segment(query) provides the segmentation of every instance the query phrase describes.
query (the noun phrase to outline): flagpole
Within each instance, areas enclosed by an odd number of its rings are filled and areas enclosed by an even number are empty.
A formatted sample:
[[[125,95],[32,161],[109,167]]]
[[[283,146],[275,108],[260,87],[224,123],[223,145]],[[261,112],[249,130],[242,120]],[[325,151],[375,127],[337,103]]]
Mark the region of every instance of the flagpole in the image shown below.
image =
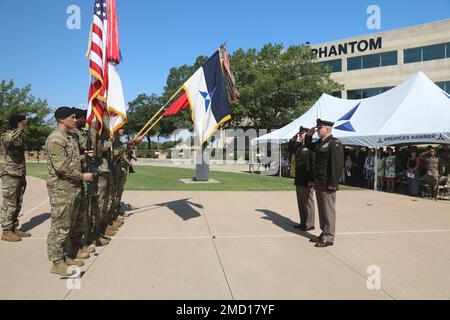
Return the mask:
[[[139,132],[135,137],[133,140],[134,140],[141,135],[144,136],[146,135],[141,133],[146,129],[152,122],[167,106],[183,89],[183,87],[180,87],[165,104],[158,110],[155,114],[145,125]],[[145,132],[147,133],[155,126],[153,125],[150,129]],[[160,121],[160,119],[164,116],[161,116],[157,121],[156,123]]]
[[[146,136],[151,130],[152,129],[155,127],[164,116],[165,115],[161,115],[152,125],[152,126],[147,129],[142,135],[142,136]]]

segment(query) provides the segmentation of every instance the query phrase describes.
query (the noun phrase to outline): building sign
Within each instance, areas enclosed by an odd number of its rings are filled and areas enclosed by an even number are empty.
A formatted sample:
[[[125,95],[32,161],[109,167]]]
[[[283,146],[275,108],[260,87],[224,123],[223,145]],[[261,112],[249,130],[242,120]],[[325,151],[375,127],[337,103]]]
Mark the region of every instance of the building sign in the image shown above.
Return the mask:
[[[382,49],[382,37],[379,37],[375,39],[375,38],[367,40],[354,41],[341,44],[328,46],[317,48],[312,49],[319,59],[323,58],[327,58],[331,57],[357,53],[357,52],[362,53],[368,51],[370,51]]]

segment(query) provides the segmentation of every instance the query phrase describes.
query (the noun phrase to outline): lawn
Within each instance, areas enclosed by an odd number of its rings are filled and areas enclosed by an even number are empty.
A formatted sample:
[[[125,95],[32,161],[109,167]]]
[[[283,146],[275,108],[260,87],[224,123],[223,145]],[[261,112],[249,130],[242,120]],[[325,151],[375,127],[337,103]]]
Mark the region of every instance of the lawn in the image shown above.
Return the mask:
[[[135,166],[136,174],[130,174],[127,179],[126,190],[155,190],[194,191],[294,191],[293,179],[263,176],[252,174],[235,173],[212,171],[209,177],[220,182],[219,184],[210,184],[188,185],[182,183],[179,179],[192,179],[195,175],[195,169],[190,169],[163,167],[145,166]],[[27,165],[28,174],[45,180],[48,174],[46,164],[38,164],[32,163]],[[350,189],[347,187],[342,187],[343,190]]]

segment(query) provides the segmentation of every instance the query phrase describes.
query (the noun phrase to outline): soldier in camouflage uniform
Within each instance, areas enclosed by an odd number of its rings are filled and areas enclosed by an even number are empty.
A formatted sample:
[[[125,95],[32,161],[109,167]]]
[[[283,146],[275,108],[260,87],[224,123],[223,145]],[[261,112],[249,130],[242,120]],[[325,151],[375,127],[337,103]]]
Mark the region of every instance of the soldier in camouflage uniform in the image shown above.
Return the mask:
[[[114,160],[113,163],[113,171],[116,183],[113,194],[113,211],[112,216],[113,220],[117,223],[123,221],[123,217],[128,217],[129,215],[124,212],[121,208],[121,201],[127,176],[128,170],[129,170],[128,155],[143,139],[143,137],[138,137],[131,141],[125,143],[120,140],[124,135],[124,129],[119,129],[116,134],[113,145]]]
[[[79,254],[79,258],[89,258],[89,253],[95,253],[95,246],[90,246],[93,239],[92,233],[98,211],[96,208],[96,197],[90,197],[87,193],[88,187],[84,184],[81,195],[80,216],[83,217],[79,220],[85,221],[83,243],[82,250]],[[88,150],[88,140],[91,139],[91,144],[90,148],[93,148],[97,139],[97,133],[95,129],[86,129],[86,122],[87,112],[88,111],[76,108],[75,110],[77,121],[77,126],[69,132],[78,144],[80,152],[82,172],[86,173],[88,168],[89,154],[90,152],[92,157],[94,156],[94,150]],[[81,244],[81,235],[77,233],[76,242]],[[95,187],[92,191],[96,192]]]
[[[92,173],[82,173],[81,168],[81,159],[77,144],[68,132],[76,127],[76,118],[74,108],[62,107],[55,111],[55,117],[57,121],[57,127],[49,136],[46,141],[47,160],[49,173],[47,184],[51,207],[51,225],[47,240],[49,260],[54,263],[51,272],[64,276],[72,275],[75,272],[69,272],[68,265],[74,264],[78,265],[80,261],[67,259],[69,255],[73,254],[79,244],[77,243],[81,229],[80,225],[83,225],[82,215],[79,216],[83,186],[83,181],[88,182],[92,181]]]
[[[3,231],[1,240],[13,242],[21,241],[22,238],[31,236],[31,234],[17,230],[19,224],[18,217],[22,207],[23,197],[26,187],[26,167],[24,153],[23,131],[26,125],[25,115],[12,114],[9,118],[9,130],[0,136],[0,148],[4,154],[0,155],[0,174],[2,182],[3,194],[3,204],[0,217]]]
[[[430,150],[422,154],[422,156],[429,156],[425,159],[426,177],[426,183],[428,186],[429,198],[437,200],[438,189],[439,185],[439,176],[444,173],[444,165],[442,159],[438,157],[435,149],[431,148]]]
[[[108,228],[109,214],[111,210],[112,202],[110,197],[112,186],[114,182],[112,176],[111,168],[112,164],[112,143],[106,132],[103,132],[99,139],[98,150],[99,167],[98,168],[99,173],[98,178],[98,191],[99,219],[96,227],[98,234],[98,238],[97,245],[104,245],[108,244],[111,236],[116,234]]]
[[[124,129],[119,129],[115,137],[113,145],[114,163],[113,170],[116,182],[114,191],[113,200],[113,219],[117,219],[121,220],[121,216],[125,215],[121,208],[121,201],[126,181],[127,175],[129,169],[129,165],[127,159],[127,154],[131,149],[131,145],[124,144],[121,140],[124,134]]]

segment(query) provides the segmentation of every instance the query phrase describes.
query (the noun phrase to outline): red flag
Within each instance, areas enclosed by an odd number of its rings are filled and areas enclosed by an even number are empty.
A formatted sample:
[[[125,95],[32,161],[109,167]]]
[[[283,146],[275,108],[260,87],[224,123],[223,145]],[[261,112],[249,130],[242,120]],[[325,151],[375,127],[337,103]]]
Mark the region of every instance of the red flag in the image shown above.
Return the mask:
[[[180,111],[184,109],[189,106],[189,101],[187,96],[186,93],[183,93],[165,112],[163,115],[164,116],[175,115]]]
[[[107,61],[112,62],[119,64],[121,60],[121,56],[119,38],[118,15],[117,16],[116,4],[115,0],[107,0],[108,33],[107,46]]]

